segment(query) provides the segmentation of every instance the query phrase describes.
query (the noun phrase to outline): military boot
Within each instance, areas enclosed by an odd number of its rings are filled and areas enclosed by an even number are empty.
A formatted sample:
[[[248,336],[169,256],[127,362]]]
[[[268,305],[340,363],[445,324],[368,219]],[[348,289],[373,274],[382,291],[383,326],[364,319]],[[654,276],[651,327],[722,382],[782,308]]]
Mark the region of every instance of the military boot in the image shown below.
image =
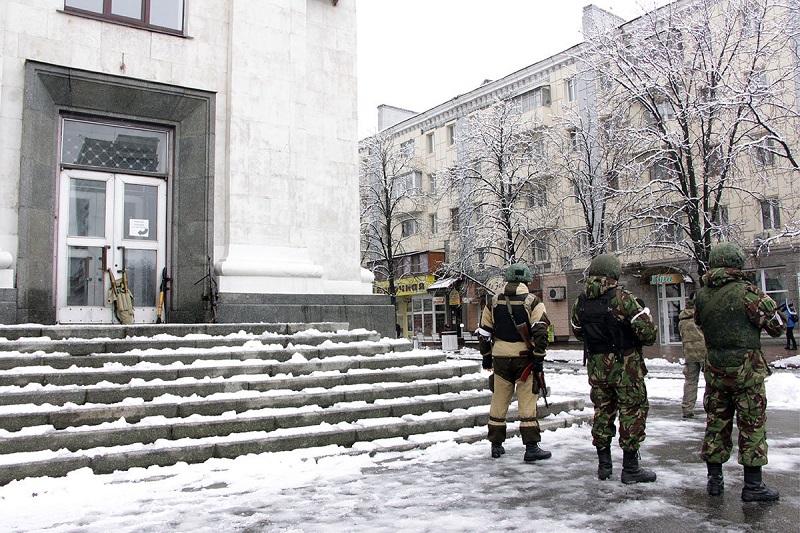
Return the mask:
[[[550,458],[552,455],[550,451],[547,451],[540,448],[537,442],[535,442],[526,444],[526,451],[524,455],[524,462],[531,462]]]
[[[491,446],[491,457],[494,458],[500,458],[505,452],[505,450],[502,444],[496,443],[492,443]]]
[[[605,480],[611,477],[612,473],[612,460],[610,448],[597,448],[598,462],[598,478],[601,480]]]
[[[629,451],[624,449],[623,460],[623,469],[621,475],[621,481],[626,484],[646,482],[654,482],[656,479],[656,475],[653,471],[639,467],[638,461],[639,455],[638,450]]]
[[[759,501],[775,501],[779,499],[779,492],[768,487],[762,480],[762,476],[761,467],[752,467],[744,466],[744,486],[741,495],[741,499],[746,502]]]
[[[720,496],[724,491],[724,482],[722,468],[722,464],[718,463],[707,463],[707,469],[708,473],[707,478],[707,491],[710,496]]]

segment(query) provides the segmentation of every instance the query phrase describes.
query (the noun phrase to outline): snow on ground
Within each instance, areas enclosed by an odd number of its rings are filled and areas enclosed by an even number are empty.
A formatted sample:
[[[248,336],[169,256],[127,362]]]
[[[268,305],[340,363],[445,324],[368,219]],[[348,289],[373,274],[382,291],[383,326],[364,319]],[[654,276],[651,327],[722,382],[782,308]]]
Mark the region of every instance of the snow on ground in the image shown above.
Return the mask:
[[[733,502],[727,511],[711,515],[697,504],[706,505],[704,468],[697,461],[661,460],[655,484],[626,486],[613,479],[604,483],[596,479],[596,462],[588,426],[582,425],[545,433],[542,446],[554,452],[554,459],[531,465],[521,462],[523,446],[518,436],[508,440],[506,456],[499,460],[489,459],[486,441],[461,445],[448,438],[428,448],[399,452],[377,452],[367,442],[358,447],[364,454],[334,446],[245,456],[232,460],[213,459],[203,464],[140,468],[98,476],[85,468],[62,478],[29,478],[0,487],[0,530],[55,533],[128,532],[362,532],[429,531],[439,533],[470,531],[668,531],[675,523],[698,530],[748,531],[747,510],[738,500],[739,479],[721,503]],[[702,418],[689,421],[651,415],[642,461],[652,467],[659,449],[694,457],[705,424]],[[554,395],[588,399],[589,388],[579,351],[551,351],[547,379]],[[649,360],[648,392],[652,404],[678,410],[684,382],[680,364]],[[796,414],[800,401],[800,380],[795,372],[777,371],[766,380],[770,409],[790,408]],[[770,471],[771,475],[795,475],[800,468],[800,436],[775,438],[770,434]],[[731,484],[739,470],[733,459],[725,465],[726,478]],[[796,509],[797,497],[781,502],[783,509]],[[618,476],[621,452],[615,448],[615,476]]]

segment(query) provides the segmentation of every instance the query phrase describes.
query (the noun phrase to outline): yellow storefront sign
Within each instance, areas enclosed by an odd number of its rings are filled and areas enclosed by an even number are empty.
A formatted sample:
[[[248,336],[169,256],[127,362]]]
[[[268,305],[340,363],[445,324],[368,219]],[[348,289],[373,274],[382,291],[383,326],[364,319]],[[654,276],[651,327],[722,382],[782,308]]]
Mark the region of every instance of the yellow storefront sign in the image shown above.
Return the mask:
[[[429,285],[435,281],[434,275],[428,275],[426,276],[417,276],[405,277],[395,281],[397,296],[408,296],[416,294],[425,294]],[[373,292],[377,294],[388,294],[389,281],[380,281],[374,283]]]

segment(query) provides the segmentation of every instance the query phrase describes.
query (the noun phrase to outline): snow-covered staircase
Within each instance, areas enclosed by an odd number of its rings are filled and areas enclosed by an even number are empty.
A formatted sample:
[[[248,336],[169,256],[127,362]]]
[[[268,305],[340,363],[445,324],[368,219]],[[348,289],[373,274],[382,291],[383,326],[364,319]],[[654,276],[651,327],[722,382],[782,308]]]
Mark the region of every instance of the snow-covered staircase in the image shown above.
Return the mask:
[[[448,359],[443,351],[413,350],[407,340],[381,339],[376,332],[347,329],[347,324],[321,323],[317,324],[229,324],[105,326],[0,326],[0,484],[31,476],[61,476],[85,466],[100,474],[135,467],[201,462],[213,458],[232,458],[243,454],[333,445],[357,448],[367,442],[397,448],[416,446],[427,433],[454,432],[454,439],[475,440],[484,436],[491,394],[477,361]],[[552,412],[583,408],[581,401],[570,401],[540,408],[540,418]]]

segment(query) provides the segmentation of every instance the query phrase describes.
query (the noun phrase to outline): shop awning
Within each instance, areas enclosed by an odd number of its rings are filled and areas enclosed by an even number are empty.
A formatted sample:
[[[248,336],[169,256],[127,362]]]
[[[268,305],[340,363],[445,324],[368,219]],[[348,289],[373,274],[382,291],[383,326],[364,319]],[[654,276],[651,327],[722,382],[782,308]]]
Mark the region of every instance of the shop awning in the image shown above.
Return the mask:
[[[459,280],[459,278],[442,278],[429,285],[427,290],[430,292],[435,291],[450,291]]]

